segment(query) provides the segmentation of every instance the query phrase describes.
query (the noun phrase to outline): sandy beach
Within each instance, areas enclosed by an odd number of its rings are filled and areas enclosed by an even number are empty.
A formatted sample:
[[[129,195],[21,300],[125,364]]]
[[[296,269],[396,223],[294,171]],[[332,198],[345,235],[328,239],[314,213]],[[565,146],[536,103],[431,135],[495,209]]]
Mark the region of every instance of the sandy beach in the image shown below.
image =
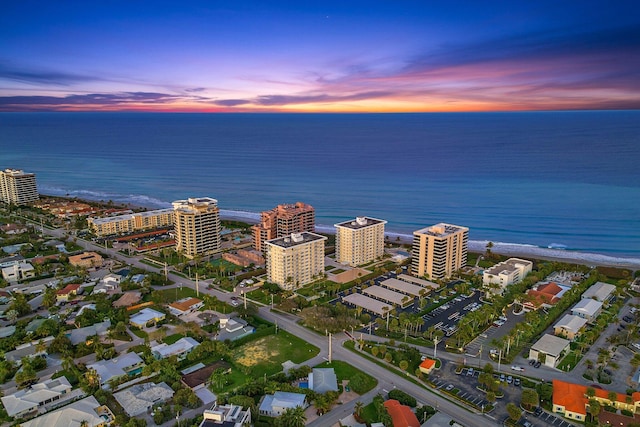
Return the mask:
[[[601,254],[580,252],[560,249],[546,248],[531,245],[497,242],[493,242],[492,252],[502,255],[536,259],[552,260],[583,265],[616,267],[634,270],[640,269],[640,259],[636,258],[615,257]],[[221,210],[220,214],[222,219],[241,221],[254,224],[259,222],[259,214],[252,212]],[[469,240],[468,251],[479,253],[485,252],[488,241],[481,241]],[[395,241],[399,238],[401,243],[412,244],[413,236],[409,234],[386,232],[390,240]],[[316,224],[316,232],[328,234],[335,234],[334,226]]]

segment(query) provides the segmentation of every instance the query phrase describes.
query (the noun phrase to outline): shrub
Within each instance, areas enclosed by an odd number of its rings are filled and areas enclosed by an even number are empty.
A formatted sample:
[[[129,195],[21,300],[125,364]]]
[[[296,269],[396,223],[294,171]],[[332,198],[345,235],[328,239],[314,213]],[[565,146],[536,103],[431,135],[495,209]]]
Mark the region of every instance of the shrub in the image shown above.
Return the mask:
[[[412,407],[416,407],[417,403],[416,399],[412,396],[399,389],[395,389],[388,392],[389,399],[395,399],[400,403]]]

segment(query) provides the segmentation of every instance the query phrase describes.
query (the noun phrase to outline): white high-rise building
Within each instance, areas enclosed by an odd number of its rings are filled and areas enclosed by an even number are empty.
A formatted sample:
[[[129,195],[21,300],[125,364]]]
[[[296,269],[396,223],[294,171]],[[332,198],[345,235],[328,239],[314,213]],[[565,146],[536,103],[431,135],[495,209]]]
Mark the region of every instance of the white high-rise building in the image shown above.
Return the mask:
[[[324,250],[326,237],[309,232],[294,233],[289,236],[269,240],[265,242],[266,262],[268,281],[279,285],[282,289],[289,290],[296,289],[317,279],[324,273]]]
[[[9,204],[21,205],[36,201],[38,200],[39,196],[36,185],[36,181],[35,174],[31,173],[25,173],[24,171],[15,169],[7,169],[0,172],[0,201]]]
[[[421,277],[425,276],[430,279],[440,279],[449,277],[456,271],[464,266],[467,260],[468,228],[449,224],[440,223],[414,232],[412,252],[412,273],[416,276]]]
[[[186,200],[173,201],[174,215],[174,227],[176,238],[176,250],[191,258],[197,255],[208,255],[220,252],[221,247],[219,210],[217,204],[217,200],[206,197],[201,198],[190,198]]]
[[[346,221],[341,223],[335,224],[336,230],[336,261],[340,263],[355,266],[361,265],[372,261],[382,257],[384,253],[384,227],[387,221],[368,217],[356,217],[355,220]]]

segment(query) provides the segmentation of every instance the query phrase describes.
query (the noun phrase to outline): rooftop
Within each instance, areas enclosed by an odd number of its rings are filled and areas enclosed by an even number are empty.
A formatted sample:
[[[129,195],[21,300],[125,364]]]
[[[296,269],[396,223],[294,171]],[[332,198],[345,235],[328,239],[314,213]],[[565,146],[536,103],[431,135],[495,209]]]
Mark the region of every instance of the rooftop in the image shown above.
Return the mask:
[[[579,312],[591,316],[595,315],[601,308],[603,304],[602,302],[592,299],[582,299],[572,307],[571,312]]]
[[[102,360],[94,363],[87,366],[87,368],[94,369],[99,376],[102,384],[106,384],[111,378],[122,376],[126,374],[132,367],[143,364],[143,360],[135,353],[126,353],[115,358],[108,360]]]
[[[346,302],[358,306],[362,307],[366,310],[382,316],[386,314],[392,308],[390,304],[380,301],[362,294],[357,293],[353,293],[342,298],[344,302]]]
[[[353,220],[351,220],[340,223],[333,225],[336,227],[342,227],[356,230],[359,229],[368,227],[380,224],[386,224],[387,221],[369,217],[357,217]]]
[[[432,290],[431,288],[426,288],[400,280],[394,278],[390,278],[381,282],[381,285],[387,288],[397,290],[405,294],[416,296],[424,295]]]
[[[174,213],[172,208],[167,208],[165,209],[147,211],[135,213],[125,214],[116,216],[101,218],[92,218],[91,221],[96,224],[103,224],[134,219],[134,217],[152,217],[157,215],[168,214]]]
[[[582,299],[587,299],[592,298],[597,300],[603,302],[616,290],[616,286],[602,282],[597,282],[587,289],[582,295]]]
[[[365,294],[377,298],[382,299],[391,303],[402,306],[410,302],[412,302],[412,298],[404,294],[397,292],[391,290],[377,285],[366,287],[362,292]]]
[[[444,223],[441,223],[431,226],[416,231],[412,234],[415,234],[431,236],[442,238],[461,232],[464,232],[470,230],[466,227],[463,227]]]
[[[510,258],[491,267],[484,271],[485,274],[497,275],[502,273],[506,273],[508,274],[517,271],[521,268],[525,266],[531,266],[534,264],[530,261],[516,258]]]
[[[189,310],[193,306],[202,303],[203,301],[197,298],[191,297],[187,297],[172,303],[169,306],[181,312],[185,312]]]
[[[44,402],[55,398],[71,390],[71,386],[67,378],[63,376],[56,379],[50,379],[34,385],[26,389],[20,390],[13,394],[1,398],[3,404],[9,416],[12,417],[16,415],[36,408]]]
[[[129,416],[136,416],[142,414],[155,404],[164,402],[172,398],[174,393],[172,389],[166,383],[162,382],[157,384],[149,383],[139,384],[113,394],[114,396]]]
[[[293,233],[289,236],[269,240],[265,242],[268,245],[273,245],[278,246],[284,248],[288,248],[320,240],[327,240],[327,238],[323,236],[314,233],[308,232],[304,232],[300,233]]]
[[[28,421],[21,424],[24,427],[50,427],[54,426],[75,427],[80,427],[83,421],[87,422],[86,426],[91,427],[103,425],[107,421],[100,416],[102,411],[98,411],[102,408],[107,408],[101,406],[94,396],[90,396],[83,399]]]
[[[573,332],[578,332],[581,328],[585,326],[587,322],[587,320],[581,317],[575,315],[567,314],[561,318],[554,326],[554,328],[561,328]]]
[[[392,419],[393,425],[395,427],[420,427],[420,423],[415,414],[411,410],[409,406],[403,405],[397,400],[392,399],[384,402],[384,405]]]
[[[563,338],[548,334],[544,334],[538,341],[532,345],[532,349],[542,353],[547,354],[553,356],[557,356],[561,354],[564,349],[570,345],[570,341]]]

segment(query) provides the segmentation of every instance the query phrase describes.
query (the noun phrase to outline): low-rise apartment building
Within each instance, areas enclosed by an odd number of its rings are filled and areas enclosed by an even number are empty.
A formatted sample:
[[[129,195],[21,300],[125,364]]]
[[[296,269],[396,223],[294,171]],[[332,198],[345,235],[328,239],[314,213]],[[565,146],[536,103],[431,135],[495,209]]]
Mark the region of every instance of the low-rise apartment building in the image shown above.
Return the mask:
[[[164,209],[126,214],[111,217],[97,218],[88,218],[88,224],[93,233],[100,237],[112,235],[125,234],[145,230],[166,227],[172,227],[174,223],[174,208]]]
[[[532,271],[533,263],[530,261],[517,258],[510,258],[483,271],[483,285],[489,287],[493,284],[500,286],[496,291],[500,293],[504,290],[505,287],[522,281],[526,275]]]

